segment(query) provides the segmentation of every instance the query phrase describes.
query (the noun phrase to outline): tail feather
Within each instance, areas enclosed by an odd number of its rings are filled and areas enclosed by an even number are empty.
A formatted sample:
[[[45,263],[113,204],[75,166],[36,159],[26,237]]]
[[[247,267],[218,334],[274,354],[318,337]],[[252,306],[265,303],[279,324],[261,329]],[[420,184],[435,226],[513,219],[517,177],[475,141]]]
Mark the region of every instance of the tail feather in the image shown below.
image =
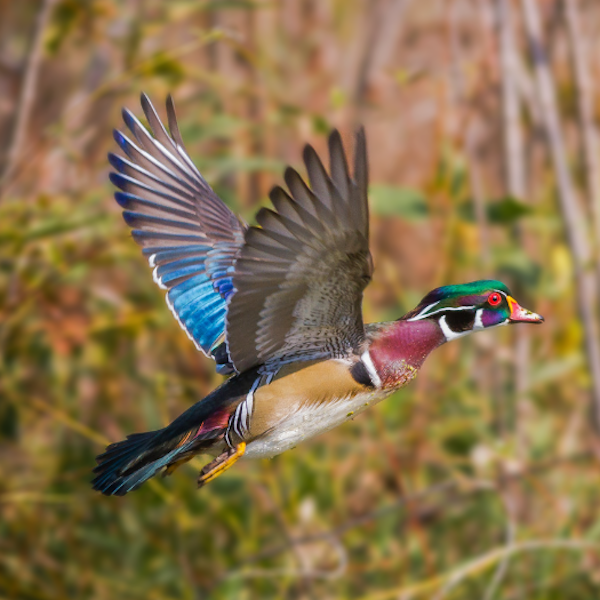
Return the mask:
[[[137,488],[164,468],[168,468],[165,474],[169,474],[191,457],[205,452],[223,440],[232,414],[236,409],[239,400],[245,396],[256,378],[256,370],[229,380],[206,397],[192,406],[164,429],[143,433],[129,435],[127,439],[110,445],[106,448],[105,452],[97,457],[97,465],[94,471],[96,476],[91,483],[94,489],[106,495],[124,495]]]
[[[172,425],[162,430],[144,433],[132,434],[125,440],[109,445],[104,453],[97,457],[97,465],[93,471],[97,475],[91,482],[94,489],[106,495],[123,495],[136,489],[164,468],[177,463],[193,454],[201,452],[212,445],[216,439],[224,435],[225,430],[221,428],[210,429],[206,431],[194,429],[173,435]]]
[[[126,440],[109,445],[104,453],[97,457],[98,464],[94,470],[97,475],[92,482],[92,488],[106,495],[124,495],[138,487],[171,461],[184,447],[176,447],[171,450],[165,449],[163,444],[157,444],[159,431],[130,435]]]

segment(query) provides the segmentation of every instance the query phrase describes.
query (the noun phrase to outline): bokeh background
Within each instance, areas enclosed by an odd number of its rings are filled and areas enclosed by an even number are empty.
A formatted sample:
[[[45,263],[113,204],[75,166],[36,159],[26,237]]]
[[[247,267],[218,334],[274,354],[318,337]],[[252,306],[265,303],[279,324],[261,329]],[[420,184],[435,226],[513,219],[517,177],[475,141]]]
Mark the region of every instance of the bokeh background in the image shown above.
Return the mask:
[[[373,600],[420,598],[574,600],[600,597],[600,488],[598,316],[600,203],[596,125],[600,114],[600,4],[594,0],[193,0],[0,0],[0,597],[13,599],[338,598]],[[437,285],[494,277],[505,280],[521,304],[546,316],[545,325],[503,328],[451,343],[434,353],[415,382],[363,416],[272,460],[243,462],[199,493],[194,486],[201,458],[123,498],[105,498],[88,487],[96,453],[131,432],[160,428],[222,381],[175,323],[113,200],[106,157],[124,105],[139,113],[139,92],[146,91],[160,108],[167,93],[174,95],[183,135],[193,159],[221,197],[249,221],[289,163],[301,169],[301,146],[308,141],[324,153],[329,128],[338,127],[349,147],[358,122],[366,126],[371,164],[372,245],[377,272],[364,297],[367,321],[397,318]]]

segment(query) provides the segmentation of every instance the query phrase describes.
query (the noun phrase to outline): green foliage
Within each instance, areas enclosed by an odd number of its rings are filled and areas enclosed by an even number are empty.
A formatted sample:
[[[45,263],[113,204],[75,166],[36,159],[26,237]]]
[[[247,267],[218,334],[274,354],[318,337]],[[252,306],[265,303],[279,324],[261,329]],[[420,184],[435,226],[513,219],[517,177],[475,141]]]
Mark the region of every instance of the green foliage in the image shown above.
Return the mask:
[[[487,210],[487,214],[488,220],[492,223],[502,225],[509,225],[514,223],[520,219],[533,213],[533,211],[531,207],[512,197],[508,196],[489,203]]]
[[[371,185],[370,192],[371,209],[373,213],[383,218],[388,217],[397,217],[412,221],[416,221],[425,219],[429,213],[427,204],[424,195],[419,191],[408,188],[398,188],[381,185]]]
[[[149,60],[145,62],[139,70],[140,77],[156,77],[163,78],[168,85],[173,88],[178,86],[184,79],[185,75],[185,71],[180,61],[175,59],[167,53],[163,51],[158,51]]]

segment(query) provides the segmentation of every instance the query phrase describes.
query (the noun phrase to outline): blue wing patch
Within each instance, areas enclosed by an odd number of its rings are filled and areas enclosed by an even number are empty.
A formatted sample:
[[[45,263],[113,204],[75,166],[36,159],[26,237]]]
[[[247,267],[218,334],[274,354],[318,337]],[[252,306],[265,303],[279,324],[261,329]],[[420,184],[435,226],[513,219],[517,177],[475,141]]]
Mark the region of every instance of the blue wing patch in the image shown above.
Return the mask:
[[[169,290],[167,294],[167,302],[176,318],[193,341],[206,353],[213,354],[214,350],[223,340],[223,333],[225,328],[226,302],[215,290],[212,282],[206,274],[197,274]]]

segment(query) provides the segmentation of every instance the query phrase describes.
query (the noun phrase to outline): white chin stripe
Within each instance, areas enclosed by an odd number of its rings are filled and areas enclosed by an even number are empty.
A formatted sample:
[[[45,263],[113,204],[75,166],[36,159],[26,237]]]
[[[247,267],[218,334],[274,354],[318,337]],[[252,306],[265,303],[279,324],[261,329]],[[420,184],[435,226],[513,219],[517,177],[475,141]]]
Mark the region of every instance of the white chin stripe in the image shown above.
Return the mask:
[[[473,330],[478,330],[483,329],[485,328],[482,322],[482,315],[483,309],[481,308],[476,311],[476,312],[474,324],[473,326]]]
[[[472,330],[469,330],[461,332],[454,332],[449,326],[446,321],[446,317],[444,314],[438,321],[444,335],[446,339],[446,341],[450,341],[464,336],[472,333]]]
[[[360,359],[364,365],[374,386],[378,388],[381,387],[382,383],[368,350],[367,350],[361,355]]]

